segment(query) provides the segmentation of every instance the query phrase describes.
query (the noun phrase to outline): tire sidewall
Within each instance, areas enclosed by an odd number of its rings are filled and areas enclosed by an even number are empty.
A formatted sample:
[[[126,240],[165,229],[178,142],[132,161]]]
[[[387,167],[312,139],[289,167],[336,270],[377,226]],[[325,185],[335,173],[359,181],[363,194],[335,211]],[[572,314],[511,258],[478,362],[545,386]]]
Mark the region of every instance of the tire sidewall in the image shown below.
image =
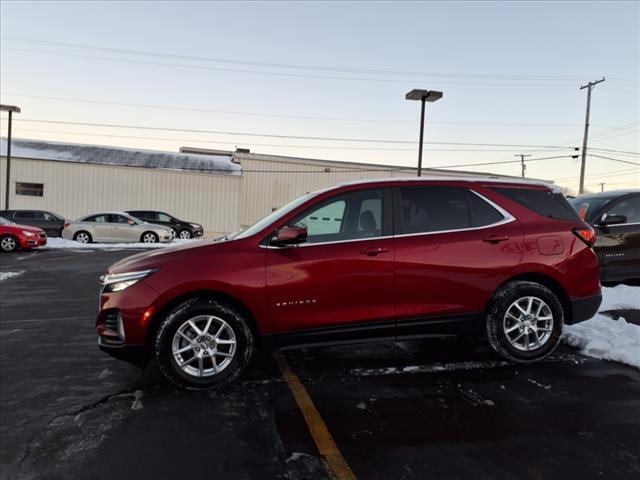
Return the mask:
[[[564,319],[564,313],[562,305],[559,299],[551,290],[544,286],[533,282],[526,282],[522,281],[507,285],[497,293],[487,316],[487,332],[491,345],[498,353],[512,361],[525,362],[532,362],[544,358],[554,351],[560,340],[562,334]],[[518,350],[512,346],[506,335],[503,325],[503,320],[507,310],[517,299],[526,296],[538,297],[548,305],[553,315],[553,324],[551,336],[543,346],[529,352]]]
[[[167,379],[180,388],[196,390],[202,390],[211,389],[231,382],[239,376],[248,364],[253,352],[253,335],[244,318],[233,309],[215,300],[209,299],[194,299],[181,304],[169,313],[162,322],[156,335],[154,348],[160,369]],[[189,375],[180,369],[172,355],[172,343],[175,332],[188,320],[199,315],[215,315],[226,321],[233,330],[236,338],[236,351],[232,361],[221,373],[208,377],[200,378]]]

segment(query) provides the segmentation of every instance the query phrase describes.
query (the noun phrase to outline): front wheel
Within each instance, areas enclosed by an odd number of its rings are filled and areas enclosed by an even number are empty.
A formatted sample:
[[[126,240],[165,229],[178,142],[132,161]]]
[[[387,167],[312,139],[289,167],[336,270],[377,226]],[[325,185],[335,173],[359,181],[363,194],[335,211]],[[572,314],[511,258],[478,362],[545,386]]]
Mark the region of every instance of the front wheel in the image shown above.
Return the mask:
[[[73,238],[75,241],[83,244],[87,244],[92,242],[92,238],[90,234],[89,233],[84,231],[80,231],[75,234]]]
[[[211,389],[231,382],[238,377],[249,363],[253,350],[253,335],[243,315],[238,311],[215,300],[206,298],[188,300],[169,313],[160,325],[155,341],[155,353],[161,370],[167,379],[180,388],[199,390]]]
[[[17,239],[11,235],[6,235],[1,237],[0,238],[0,249],[4,252],[12,252],[17,250],[19,245]]]
[[[158,235],[153,232],[145,232],[141,237],[141,242],[146,243],[156,243],[160,240],[159,239]]]
[[[527,281],[513,281],[500,288],[493,297],[486,316],[486,324],[487,336],[492,347],[497,353],[508,360],[523,363],[536,361],[544,358],[555,350],[560,340],[562,332],[564,313],[562,305],[557,296],[548,288],[538,283]]]
[[[190,231],[186,229],[180,231],[179,236],[180,239],[191,239],[192,237],[192,235]]]

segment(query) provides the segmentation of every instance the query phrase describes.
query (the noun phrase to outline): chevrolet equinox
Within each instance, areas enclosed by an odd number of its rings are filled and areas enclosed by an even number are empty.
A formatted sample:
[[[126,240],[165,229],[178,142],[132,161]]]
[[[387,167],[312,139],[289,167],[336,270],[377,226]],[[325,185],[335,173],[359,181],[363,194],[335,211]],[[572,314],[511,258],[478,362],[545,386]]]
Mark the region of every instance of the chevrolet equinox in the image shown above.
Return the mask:
[[[548,356],[558,344],[564,326],[592,318],[601,303],[598,260],[592,249],[596,237],[592,228],[581,220],[557,188],[540,182],[473,177],[426,177],[406,179],[372,180],[346,184],[302,196],[243,231],[220,239],[131,256],[112,265],[101,279],[100,303],[96,326],[101,350],[142,367],[155,357],[164,375],[180,388],[210,389],[238,378],[260,342],[281,347],[353,343],[377,339],[396,340],[438,336],[486,337],[497,354],[512,362],[532,362]]]

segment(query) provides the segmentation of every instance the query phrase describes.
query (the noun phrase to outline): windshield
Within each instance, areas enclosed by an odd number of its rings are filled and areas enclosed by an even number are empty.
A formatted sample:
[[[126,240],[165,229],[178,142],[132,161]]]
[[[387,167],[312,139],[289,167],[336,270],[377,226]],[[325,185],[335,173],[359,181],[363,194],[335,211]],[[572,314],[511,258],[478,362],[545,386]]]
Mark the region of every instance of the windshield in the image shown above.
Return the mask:
[[[601,208],[613,200],[615,197],[602,197],[582,198],[578,197],[570,200],[570,203],[577,212],[582,220],[591,221],[593,218]]]
[[[295,200],[268,215],[243,231],[237,233],[233,233],[227,236],[228,239],[238,239],[247,238],[257,233],[272,223],[276,221],[307,201],[321,193],[322,191],[310,193]]]

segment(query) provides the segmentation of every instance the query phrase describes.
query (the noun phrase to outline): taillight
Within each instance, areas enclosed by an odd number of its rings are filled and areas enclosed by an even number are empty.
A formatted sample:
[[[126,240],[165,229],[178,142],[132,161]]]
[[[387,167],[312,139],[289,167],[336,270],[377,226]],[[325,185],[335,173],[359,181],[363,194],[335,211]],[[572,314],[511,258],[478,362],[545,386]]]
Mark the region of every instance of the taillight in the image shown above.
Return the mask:
[[[584,242],[588,247],[592,247],[595,243],[596,239],[596,235],[594,230],[590,227],[584,227],[580,228],[575,228],[572,230],[574,234]]]
[[[68,228],[71,224],[72,223],[66,222],[65,221],[63,229],[64,228]]]

